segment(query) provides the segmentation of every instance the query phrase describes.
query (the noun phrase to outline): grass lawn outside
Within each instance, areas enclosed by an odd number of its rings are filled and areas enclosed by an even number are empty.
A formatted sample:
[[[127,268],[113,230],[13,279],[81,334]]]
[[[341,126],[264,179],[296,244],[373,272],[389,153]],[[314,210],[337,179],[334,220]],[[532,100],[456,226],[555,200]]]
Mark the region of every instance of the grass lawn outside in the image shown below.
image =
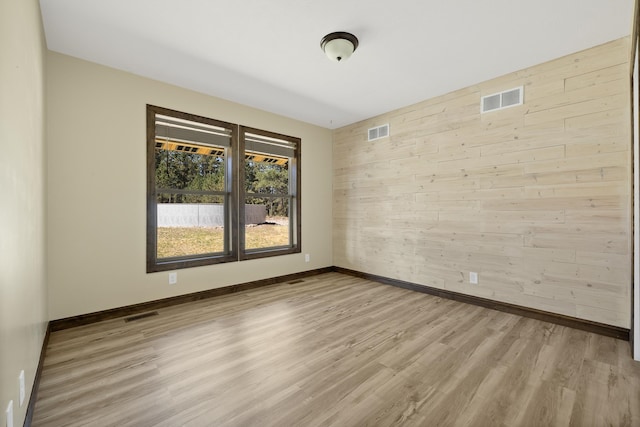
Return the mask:
[[[157,242],[157,258],[164,258],[220,252],[224,251],[224,227],[158,227]],[[255,225],[251,224],[245,227],[245,240],[247,249],[267,248],[277,246],[285,246],[289,244],[289,227],[286,220],[267,218],[267,223]]]

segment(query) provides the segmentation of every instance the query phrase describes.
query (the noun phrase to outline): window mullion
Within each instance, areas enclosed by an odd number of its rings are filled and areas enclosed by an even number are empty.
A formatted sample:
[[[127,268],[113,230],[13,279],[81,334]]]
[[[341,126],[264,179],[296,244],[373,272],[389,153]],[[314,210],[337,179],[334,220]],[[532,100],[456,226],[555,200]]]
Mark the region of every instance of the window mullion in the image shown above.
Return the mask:
[[[299,180],[300,139],[149,105],[147,109],[147,271],[151,272],[300,252],[300,219]],[[251,178],[246,176],[248,170]]]

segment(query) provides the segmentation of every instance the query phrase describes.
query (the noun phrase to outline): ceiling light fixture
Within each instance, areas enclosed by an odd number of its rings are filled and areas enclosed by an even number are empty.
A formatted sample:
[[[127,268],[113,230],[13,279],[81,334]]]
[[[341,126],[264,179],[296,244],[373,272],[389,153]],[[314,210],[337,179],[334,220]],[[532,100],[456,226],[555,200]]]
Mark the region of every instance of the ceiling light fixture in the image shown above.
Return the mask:
[[[348,59],[357,48],[359,43],[357,37],[350,33],[344,32],[333,32],[323,37],[320,44],[322,49],[331,60],[338,62]]]

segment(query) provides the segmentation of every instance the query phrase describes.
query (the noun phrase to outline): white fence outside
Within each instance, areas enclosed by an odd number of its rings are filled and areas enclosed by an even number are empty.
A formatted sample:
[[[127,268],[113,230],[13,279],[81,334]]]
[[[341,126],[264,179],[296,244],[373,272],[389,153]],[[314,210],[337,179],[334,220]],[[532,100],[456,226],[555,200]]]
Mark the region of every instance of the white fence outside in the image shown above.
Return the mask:
[[[171,203],[169,204],[157,204],[157,227],[218,227],[224,225],[224,206],[220,204],[192,204]],[[245,204],[245,220],[246,224],[259,224],[266,222],[266,205]]]

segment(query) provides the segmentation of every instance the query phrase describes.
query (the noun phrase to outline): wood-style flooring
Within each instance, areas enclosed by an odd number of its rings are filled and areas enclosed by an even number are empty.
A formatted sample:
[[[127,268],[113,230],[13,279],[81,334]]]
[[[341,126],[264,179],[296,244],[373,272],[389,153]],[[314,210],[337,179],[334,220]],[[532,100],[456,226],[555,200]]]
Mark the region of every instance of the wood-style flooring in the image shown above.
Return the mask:
[[[497,426],[640,426],[640,363],[632,360],[627,342],[331,272],[305,279],[302,283],[276,285],[158,310],[157,315],[130,322],[118,319],[51,333],[32,426]]]

